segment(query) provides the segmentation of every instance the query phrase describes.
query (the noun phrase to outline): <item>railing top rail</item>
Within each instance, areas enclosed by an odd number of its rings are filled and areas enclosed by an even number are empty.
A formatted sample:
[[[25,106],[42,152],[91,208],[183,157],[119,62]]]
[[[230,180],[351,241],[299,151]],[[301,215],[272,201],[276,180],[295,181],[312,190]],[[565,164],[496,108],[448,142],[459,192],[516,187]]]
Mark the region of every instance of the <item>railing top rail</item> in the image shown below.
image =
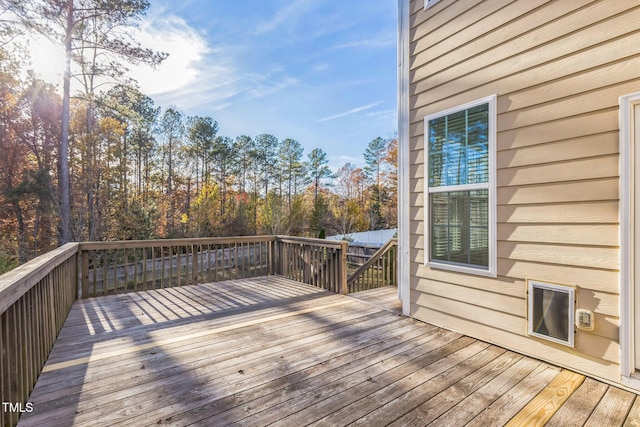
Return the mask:
[[[276,240],[286,243],[297,243],[312,246],[317,246],[335,248],[340,248],[349,242],[343,241],[327,240],[323,239],[299,237],[285,236],[278,235]]]
[[[201,244],[227,244],[253,242],[279,241],[287,243],[296,243],[314,246],[318,246],[334,248],[341,248],[347,241],[336,241],[321,239],[300,237],[267,235],[265,236],[246,236],[224,237],[187,238],[173,239],[136,240],[118,241],[105,241],[83,242],[79,243],[81,251],[88,250],[123,249],[153,247],[160,247]]]
[[[0,314],[5,312],[10,306],[18,300],[57,266],[73,256],[78,252],[79,243],[68,243],[56,249],[40,256],[0,276]]]
[[[247,236],[225,237],[182,238],[178,239],[131,240],[121,241],[104,241],[84,242],[80,243],[80,250],[126,249],[137,248],[159,247],[178,246],[184,245],[225,244],[272,241],[276,240],[276,236],[270,235],[265,236]]]
[[[372,243],[365,243],[349,242],[349,246],[351,247],[362,248],[373,248],[378,249],[385,245],[374,244]]]

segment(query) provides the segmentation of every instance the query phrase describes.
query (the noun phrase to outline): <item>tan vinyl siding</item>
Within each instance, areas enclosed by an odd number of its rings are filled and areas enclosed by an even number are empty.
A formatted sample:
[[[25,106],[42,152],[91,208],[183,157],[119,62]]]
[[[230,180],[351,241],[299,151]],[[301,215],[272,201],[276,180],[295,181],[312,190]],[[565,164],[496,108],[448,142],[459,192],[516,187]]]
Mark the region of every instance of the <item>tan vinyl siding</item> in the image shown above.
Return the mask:
[[[614,382],[619,382],[619,180],[618,97],[640,90],[640,0],[527,0],[443,0],[424,11],[424,0],[411,0],[410,60],[409,187],[411,303],[411,316]],[[497,93],[497,279],[434,269],[425,266],[424,117]],[[594,311],[596,327],[592,332],[577,330],[574,349],[526,336],[526,278],[577,286],[577,307]]]

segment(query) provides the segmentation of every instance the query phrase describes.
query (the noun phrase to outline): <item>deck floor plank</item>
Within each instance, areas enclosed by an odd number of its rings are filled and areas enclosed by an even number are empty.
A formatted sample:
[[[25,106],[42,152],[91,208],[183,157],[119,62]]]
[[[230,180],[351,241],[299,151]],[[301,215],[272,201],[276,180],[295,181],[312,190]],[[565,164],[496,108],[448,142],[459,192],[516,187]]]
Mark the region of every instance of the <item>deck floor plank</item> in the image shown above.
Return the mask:
[[[615,387],[609,387],[607,391],[598,404],[585,424],[585,427],[607,426],[614,425],[619,425],[623,424],[634,402],[636,395]]]
[[[544,389],[517,414],[506,425],[510,427],[525,427],[542,426],[546,424],[579,387],[583,382],[585,377],[576,373],[566,370],[562,370]]]
[[[531,359],[524,358],[519,360],[492,380],[480,388],[475,393],[473,389],[466,390],[467,396],[452,407],[445,413],[431,423],[434,426],[441,426],[445,427],[455,425],[465,425],[485,409],[519,383],[538,367],[542,363]]]
[[[526,404],[530,401],[548,384],[558,375],[561,369],[544,364],[541,364],[523,380],[502,396],[490,405],[481,413],[467,423],[467,427],[474,427],[497,426],[505,425],[513,416],[522,410]]]
[[[637,395],[627,417],[622,427],[636,427],[640,426],[640,397]]]
[[[407,393],[359,420],[355,425],[364,425],[375,420],[380,419],[391,425],[415,425],[420,426],[432,422],[475,391],[520,360],[522,356],[501,349],[500,355],[484,361],[481,365],[471,364],[463,370],[457,367],[451,369],[443,379],[439,379],[433,384],[426,384]],[[433,393],[426,402],[421,397],[426,393]],[[459,376],[461,370],[465,371],[463,376]]]
[[[605,384],[601,383],[587,377],[582,385],[578,388],[558,411],[553,416],[547,424],[547,427],[561,427],[573,424],[576,425],[581,425],[585,423],[606,392],[609,387]]]
[[[339,398],[349,404],[338,411],[325,415],[316,425],[341,425],[348,422],[367,424],[373,422],[383,423],[387,419],[393,419],[398,418],[385,414],[412,409],[418,404],[412,404],[412,396],[424,403],[424,399],[416,397],[423,391],[427,393],[423,396],[428,399],[472,372],[503,354],[504,350],[481,342],[473,341],[463,348],[452,353],[442,354],[438,351],[434,352],[431,363],[411,367],[413,372],[405,370],[402,375],[391,378],[394,382],[382,382],[375,378],[376,382],[380,382],[380,386],[375,388],[372,393],[360,394],[357,399],[353,398],[350,389],[340,394]],[[386,378],[388,374],[383,374],[381,378]]]
[[[30,399],[35,411],[23,414],[20,426],[60,425],[96,427],[110,425],[239,425],[243,426],[282,425],[426,425],[505,425],[554,381],[561,369],[489,344],[402,316],[396,288],[388,287],[342,296],[275,275],[191,286],[103,296],[75,302]],[[559,425],[567,420],[614,425],[634,425],[640,415],[640,400],[634,395],[589,379],[559,408],[552,421]]]

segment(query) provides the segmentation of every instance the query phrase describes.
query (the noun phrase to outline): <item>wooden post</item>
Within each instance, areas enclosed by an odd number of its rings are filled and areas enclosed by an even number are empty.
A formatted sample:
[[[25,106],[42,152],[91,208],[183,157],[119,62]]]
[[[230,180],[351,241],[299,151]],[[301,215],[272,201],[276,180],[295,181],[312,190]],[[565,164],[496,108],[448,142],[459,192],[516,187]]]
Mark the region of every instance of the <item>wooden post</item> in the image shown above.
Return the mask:
[[[302,271],[303,278],[303,283],[311,284],[311,270],[310,266],[311,262],[311,254],[312,246],[303,246],[303,273]]]
[[[348,241],[341,241],[340,260],[340,265],[339,272],[340,270],[339,281],[339,289],[341,294],[345,295],[348,293],[347,280],[347,261]]]
[[[182,246],[176,246],[176,265],[177,285],[178,287],[182,286],[181,276],[182,276],[182,262],[181,256]],[[185,248],[185,253],[186,251],[186,246]]]
[[[284,273],[284,245],[282,241],[278,240],[276,240],[275,245],[276,243],[276,248],[275,253],[277,254],[276,265],[276,274],[283,275]]]
[[[162,290],[165,286],[164,287],[165,269],[165,264],[164,247],[160,246],[161,266],[160,289],[161,288]]]
[[[105,295],[108,287],[108,273],[107,264],[109,256],[110,251],[104,250],[99,253],[102,253],[103,258],[102,277],[103,275],[102,288],[102,294]],[[96,296],[97,292],[97,280],[94,276],[94,287],[92,296]],[[94,269],[94,274],[97,278],[97,270]],[[113,274],[114,278],[114,287],[115,285],[115,269]],[[98,252],[94,251],[95,256],[97,257]],[[91,295],[87,295],[88,298]]]
[[[195,245],[192,245],[192,284],[198,284],[198,271],[199,267],[198,258],[198,253],[199,253],[197,245],[193,244]]]
[[[89,298],[89,279],[88,274],[89,266],[88,251],[82,251],[81,255],[82,263],[82,269],[81,273],[82,283],[82,293],[81,298]],[[95,262],[94,263],[94,276],[96,275]],[[106,267],[103,264],[103,271]],[[94,288],[94,292],[96,291]],[[104,283],[103,286],[104,289]]]
[[[218,282],[218,267],[220,259],[220,257],[218,253],[219,248],[217,244],[213,247],[215,248],[214,259],[214,282]]]
[[[126,248],[122,249],[123,255],[124,274],[123,285],[123,292],[127,292],[128,291],[129,281],[129,272],[128,257],[128,253]]]
[[[143,257],[142,262],[142,272],[143,290],[147,290],[148,288],[148,279],[147,272],[148,268],[147,263],[148,263],[147,256],[147,248],[142,248],[142,253]]]

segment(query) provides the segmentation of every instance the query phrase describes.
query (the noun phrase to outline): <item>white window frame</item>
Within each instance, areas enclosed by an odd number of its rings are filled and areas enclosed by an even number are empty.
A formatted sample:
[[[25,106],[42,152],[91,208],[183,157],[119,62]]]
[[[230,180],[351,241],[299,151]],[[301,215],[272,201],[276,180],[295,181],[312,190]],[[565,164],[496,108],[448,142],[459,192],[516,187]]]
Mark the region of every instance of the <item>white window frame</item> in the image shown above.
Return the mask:
[[[424,117],[424,147],[425,153],[424,196],[424,232],[425,236],[424,249],[424,262],[428,267],[470,274],[492,277],[496,277],[497,252],[496,221],[497,202],[496,195],[496,153],[497,95],[493,95]],[[483,104],[488,104],[488,156],[489,182],[480,184],[472,184],[449,186],[429,187],[429,151],[428,147],[429,121],[438,118],[475,107]],[[488,189],[488,211],[489,242],[488,267],[486,268],[463,264],[449,263],[430,259],[431,249],[431,241],[430,237],[431,227],[430,194],[439,192],[466,191],[476,189]]]
[[[424,8],[425,10],[433,6],[441,0],[424,0]]]

